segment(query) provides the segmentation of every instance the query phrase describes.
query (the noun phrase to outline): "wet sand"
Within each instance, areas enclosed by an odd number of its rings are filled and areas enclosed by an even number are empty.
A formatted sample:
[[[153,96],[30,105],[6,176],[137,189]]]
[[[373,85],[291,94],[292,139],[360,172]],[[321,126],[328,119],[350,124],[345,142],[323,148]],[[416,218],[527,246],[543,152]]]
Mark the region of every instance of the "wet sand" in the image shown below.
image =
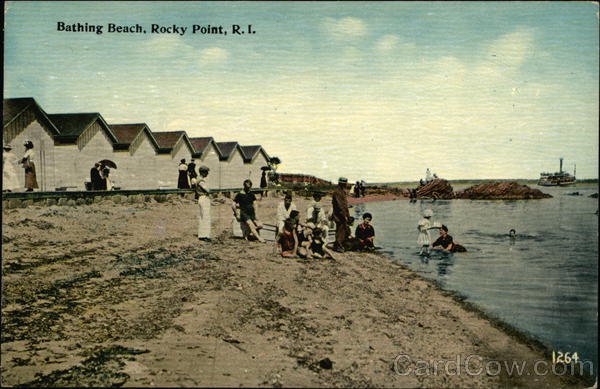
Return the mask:
[[[445,292],[380,254],[342,253],[337,261],[284,259],[275,255],[274,243],[249,242],[231,238],[231,208],[224,199],[213,200],[213,231],[218,238],[207,244],[196,239],[196,206],[192,201],[181,199],[166,203],[114,204],[110,201],[77,207],[32,207],[3,211],[2,310],[2,385],[83,386],[291,386],[346,387],[350,386],[403,387],[582,387],[581,382],[550,375],[532,375],[533,361],[549,359],[530,345],[507,334],[478,313],[467,309]],[[519,377],[484,369],[488,360],[526,361],[528,370]],[[278,199],[269,198],[258,202],[258,216],[265,222],[273,220]],[[429,361],[429,374],[418,374],[416,360]],[[301,212],[307,208],[307,199],[294,199]],[[432,361],[451,361],[434,369]],[[471,365],[468,374],[464,361],[470,356]],[[420,373],[426,373],[422,362]]]

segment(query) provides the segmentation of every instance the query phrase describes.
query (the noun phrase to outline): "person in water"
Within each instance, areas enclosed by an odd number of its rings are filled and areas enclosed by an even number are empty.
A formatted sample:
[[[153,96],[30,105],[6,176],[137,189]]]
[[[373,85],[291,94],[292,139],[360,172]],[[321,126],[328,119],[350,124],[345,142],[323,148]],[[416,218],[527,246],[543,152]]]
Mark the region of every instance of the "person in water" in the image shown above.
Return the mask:
[[[448,234],[448,228],[444,225],[442,225],[439,232],[440,236],[430,247],[434,249],[442,250],[448,252],[464,252],[467,250],[463,246],[454,242],[452,236]]]
[[[431,239],[429,230],[434,228],[432,224],[431,218],[433,217],[433,211],[430,209],[426,209],[423,214],[423,218],[419,221],[418,226],[419,236],[418,234],[417,244],[421,246],[420,250],[419,255],[428,255],[428,249],[431,244]]]
[[[509,232],[509,236],[511,239],[515,239],[516,237],[516,231],[515,229],[511,229]]]

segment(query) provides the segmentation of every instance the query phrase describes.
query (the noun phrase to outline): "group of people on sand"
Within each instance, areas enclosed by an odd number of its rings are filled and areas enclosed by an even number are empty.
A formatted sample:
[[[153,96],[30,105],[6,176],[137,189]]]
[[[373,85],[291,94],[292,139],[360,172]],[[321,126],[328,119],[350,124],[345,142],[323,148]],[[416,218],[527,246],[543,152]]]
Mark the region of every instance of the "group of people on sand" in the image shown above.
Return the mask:
[[[22,158],[18,162],[12,151],[12,146],[9,144],[3,144],[3,163],[2,167],[3,171],[3,176],[2,189],[6,192],[11,192],[19,187],[17,176],[15,169],[16,163],[21,164],[25,175],[24,180],[26,192],[31,192],[39,187],[37,181],[35,165],[34,159],[35,155],[34,150],[34,145],[32,141],[26,141],[24,144],[25,152]]]
[[[194,188],[198,180],[199,175],[196,171],[196,166],[194,158],[188,163],[186,163],[186,159],[181,159],[178,168],[178,180],[177,189],[187,189]],[[206,166],[203,167],[208,169]]]
[[[300,221],[300,214],[292,200],[291,192],[286,193],[283,202],[279,204],[277,212],[277,227],[276,232],[277,252],[284,257],[317,258],[327,258],[336,259],[334,252],[342,252],[350,250],[374,250],[375,231],[371,223],[372,215],[368,213],[363,214],[363,222],[356,229],[355,235],[353,237],[350,228],[355,218],[350,217],[347,208],[347,201],[344,209],[344,204],[339,204],[339,201],[344,201],[346,181],[343,177],[338,187],[341,189],[336,197],[335,193],[332,200],[333,210],[331,216],[321,202],[322,193],[318,192],[313,193],[313,202],[307,207],[305,222]],[[336,230],[336,238],[334,243],[328,243],[329,229],[335,224]]]
[[[353,193],[356,198],[365,196],[365,182],[363,181],[356,181],[356,182],[353,187],[352,190]]]
[[[332,211],[330,215],[322,201],[323,193],[319,192],[313,192],[313,200],[306,209],[305,218],[301,218],[300,212],[293,201],[293,196],[291,192],[287,192],[277,207],[275,226],[275,241],[278,254],[284,257],[321,258],[336,258],[335,252],[342,252],[350,250],[374,250],[375,231],[371,224],[372,215],[368,213],[362,215],[363,221],[356,229],[354,237],[351,232],[354,219],[349,216],[347,200],[347,178],[340,178],[338,185],[332,196]],[[243,190],[234,197],[232,203],[232,209],[235,220],[240,223],[243,239],[267,242],[261,235],[263,224],[257,219],[257,198],[252,189],[253,182],[248,179],[243,182]],[[206,187],[205,179],[208,174],[208,168],[200,167],[200,176],[194,186],[199,207],[199,218],[198,239],[204,241],[211,241],[210,226],[210,208],[209,191]],[[336,233],[334,242],[328,242],[329,229],[335,225]]]
[[[426,209],[423,213],[423,217],[419,222],[417,228],[419,232],[417,242],[421,247],[419,255],[424,256],[429,256],[431,250],[435,250],[443,252],[466,252],[466,249],[461,245],[453,241],[452,236],[448,234],[448,227],[444,225],[432,222],[433,212],[431,209]],[[432,229],[439,229],[439,236],[432,244],[430,233]]]

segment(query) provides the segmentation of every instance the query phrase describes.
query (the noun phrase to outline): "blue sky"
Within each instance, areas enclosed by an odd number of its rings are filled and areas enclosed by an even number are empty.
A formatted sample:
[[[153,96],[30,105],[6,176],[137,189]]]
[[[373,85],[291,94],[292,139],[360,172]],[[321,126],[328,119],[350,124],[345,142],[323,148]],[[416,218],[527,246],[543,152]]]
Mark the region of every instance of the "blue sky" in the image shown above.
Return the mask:
[[[579,178],[598,178],[598,5],[586,2],[280,2],[5,2],[4,97],[34,96],[47,112],[100,112],[109,123],[146,122],[153,131],[184,130],[191,136],[213,136],[218,140],[263,145],[269,154],[282,158],[281,171],[306,173],[333,180],[342,174],[352,180],[381,181],[415,180],[423,177],[427,166],[444,178],[538,178],[539,172],[558,170],[558,157],[563,157],[568,171],[576,164]],[[104,34],[57,32],[58,21],[104,25]],[[107,34],[107,23],[145,26],[147,34]],[[187,34],[150,34],[150,24],[188,26]],[[192,25],[223,25],[229,35],[190,34]],[[257,34],[231,35],[231,24],[252,25]]]

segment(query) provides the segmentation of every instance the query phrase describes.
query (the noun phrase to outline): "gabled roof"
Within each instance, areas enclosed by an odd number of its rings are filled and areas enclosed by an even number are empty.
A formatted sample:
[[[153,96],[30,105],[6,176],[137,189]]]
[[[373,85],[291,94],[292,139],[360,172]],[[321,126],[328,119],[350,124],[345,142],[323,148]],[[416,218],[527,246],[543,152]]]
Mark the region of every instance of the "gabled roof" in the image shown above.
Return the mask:
[[[191,144],[194,150],[193,157],[196,158],[201,158],[203,154],[207,151],[210,145],[213,144],[219,156],[221,155],[220,151],[215,142],[213,137],[196,137],[192,138],[189,138]]]
[[[117,143],[117,139],[106,122],[99,113],[64,113],[60,114],[52,114],[48,115],[49,119],[58,127],[59,134],[56,138],[56,140],[62,143],[75,143],[81,134],[96,121],[100,121],[101,126],[105,131],[109,138],[112,144]]]
[[[131,144],[142,132],[146,132],[155,150],[159,150],[159,145],[153,134],[145,123],[133,123],[131,124],[110,124],[109,127],[113,132],[118,142],[114,146],[114,150],[128,150]]]
[[[183,137],[184,141],[192,151],[192,155],[194,149],[185,131],[165,131],[161,132],[151,132],[157,142],[159,147],[158,152],[161,153],[170,153],[173,149],[179,140]]]
[[[153,132],[153,135],[161,149],[172,149],[176,143],[185,133],[184,131],[168,131],[164,132]]]
[[[236,148],[239,148],[238,142],[233,141],[235,142],[216,142],[217,147],[221,154],[220,155],[220,159],[223,160],[228,160],[234,152]],[[243,158],[243,153],[242,156]]]
[[[134,124],[110,124],[109,126],[117,139],[118,143],[123,143],[130,144],[135,138],[147,125],[143,123],[136,123]]]
[[[256,154],[260,151],[261,147],[260,145],[252,145],[250,146],[240,146],[242,153],[245,162],[251,161]]]
[[[33,108],[35,113],[37,114],[38,119],[47,129],[53,136],[58,135],[59,132],[55,125],[50,121],[46,113],[37,103],[34,98],[28,97],[23,98],[11,98],[3,100],[3,127],[5,127],[11,123],[24,112],[29,108]]]
[[[244,160],[245,163],[249,163],[252,162],[259,153],[262,153],[267,161],[268,162],[270,158],[268,155],[260,145],[252,145],[250,146],[240,146]]]

